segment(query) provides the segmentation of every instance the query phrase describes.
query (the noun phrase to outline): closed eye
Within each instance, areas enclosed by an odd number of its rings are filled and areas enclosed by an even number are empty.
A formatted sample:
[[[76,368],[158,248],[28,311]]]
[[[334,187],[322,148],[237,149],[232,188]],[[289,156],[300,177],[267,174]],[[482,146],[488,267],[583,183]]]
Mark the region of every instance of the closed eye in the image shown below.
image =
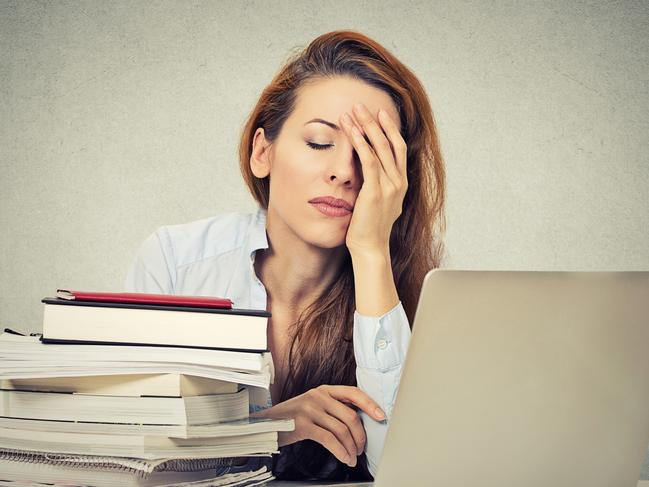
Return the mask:
[[[311,142],[307,142],[307,145],[313,149],[316,150],[325,150],[328,148],[334,146],[331,144],[327,145],[323,145],[317,144]]]

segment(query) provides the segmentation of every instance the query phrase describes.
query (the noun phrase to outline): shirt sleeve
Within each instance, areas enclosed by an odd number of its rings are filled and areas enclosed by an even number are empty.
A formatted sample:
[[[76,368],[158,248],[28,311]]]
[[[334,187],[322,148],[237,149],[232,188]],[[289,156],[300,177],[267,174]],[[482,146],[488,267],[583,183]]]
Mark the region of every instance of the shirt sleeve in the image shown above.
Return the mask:
[[[409,322],[401,301],[393,309],[378,318],[362,315],[354,311],[353,342],[356,364],[356,375],[358,387],[375,400],[387,415],[385,420],[378,422],[365,413],[361,411],[360,416],[364,425],[367,439],[365,449],[370,473],[375,476],[398,388],[402,368],[406,355],[411,335]]]
[[[166,227],[161,227],[146,238],[138,249],[127,274],[124,284],[124,292],[136,292],[158,294],[174,294],[175,268],[173,250]]]

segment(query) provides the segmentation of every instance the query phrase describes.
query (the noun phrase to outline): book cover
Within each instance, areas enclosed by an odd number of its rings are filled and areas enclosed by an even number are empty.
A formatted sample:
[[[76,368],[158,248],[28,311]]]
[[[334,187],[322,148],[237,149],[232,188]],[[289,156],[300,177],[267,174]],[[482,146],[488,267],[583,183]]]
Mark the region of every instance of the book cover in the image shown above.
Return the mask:
[[[67,290],[63,289],[57,289],[57,297],[62,299],[80,301],[108,302],[129,303],[158,304],[163,304],[217,308],[224,308],[228,309],[233,307],[232,301],[228,298],[204,296],[170,295],[166,294],[136,293],[122,292],[124,293]]]
[[[42,342],[47,343],[106,343],[140,345],[166,345],[171,346],[216,348],[232,350],[267,351],[267,326],[271,313],[265,310],[205,307],[165,304],[109,302],[74,300],[47,297],[40,300],[44,303],[43,330]]]

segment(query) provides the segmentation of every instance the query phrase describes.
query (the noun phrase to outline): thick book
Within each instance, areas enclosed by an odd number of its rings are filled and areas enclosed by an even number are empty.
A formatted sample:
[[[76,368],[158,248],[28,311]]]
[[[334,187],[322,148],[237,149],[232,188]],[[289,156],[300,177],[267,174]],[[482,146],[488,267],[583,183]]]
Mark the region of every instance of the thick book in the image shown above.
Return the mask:
[[[0,379],[19,379],[142,374],[179,373],[192,376],[197,376],[252,386],[254,390],[261,388],[267,389],[273,379],[273,366],[270,352],[256,353],[241,351],[179,347],[140,346],[105,344],[43,344],[37,336],[26,336],[4,332],[0,336]]]
[[[64,393],[35,392],[8,390],[0,390],[0,416],[14,418],[68,421],[145,424],[190,425],[213,423],[243,419],[249,415],[249,390],[245,389],[233,394],[220,394],[177,398],[173,397],[146,397],[104,396]]]
[[[269,432],[227,437],[207,437],[187,439],[166,438],[161,436],[87,434],[77,433],[42,432],[9,428],[0,428],[0,448],[83,455],[114,456],[145,459],[184,458],[213,458],[239,456],[268,452],[274,452],[278,450],[277,432]]]
[[[238,389],[238,383],[175,373],[165,374],[129,374],[71,377],[61,377],[18,379],[0,379],[0,389],[46,392],[65,392],[96,395],[129,396],[154,396],[183,397],[227,393],[236,393]]]
[[[260,485],[274,478],[262,461],[271,454],[244,457],[204,459],[180,459],[146,460],[108,456],[56,454],[7,449],[0,451],[0,470],[3,480],[16,481],[22,487],[25,479],[41,484],[91,485],[95,487],[150,487],[168,485],[195,485],[221,487],[234,486],[239,487]]]
[[[11,378],[4,375],[10,369],[6,364],[13,361],[36,367],[43,365],[47,367],[57,364],[62,367],[78,364],[93,366],[95,362],[116,365],[123,363],[157,363],[190,364],[199,366],[229,369],[250,372],[260,372],[266,370],[272,361],[269,352],[254,353],[225,350],[177,347],[138,346],[106,344],[78,344],[71,346],[64,344],[43,344],[38,336],[17,335],[5,332],[0,334],[0,377]],[[99,375],[95,373],[86,375]]]
[[[0,428],[6,428],[37,432],[86,433],[92,434],[160,436],[185,439],[207,437],[235,436],[271,432],[284,432],[293,431],[295,427],[293,419],[275,419],[255,417],[247,417],[243,419],[219,423],[213,423],[197,425],[165,425],[110,423],[92,422],[78,422],[51,420],[37,420],[0,417]]]
[[[265,310],[233,308],[229,309],[156,303],[73,300],[58,298],[44,298],[43,343],[93,343],[172,346],[227,349],[259,352],[267,350],[267,324],[271,314]]]

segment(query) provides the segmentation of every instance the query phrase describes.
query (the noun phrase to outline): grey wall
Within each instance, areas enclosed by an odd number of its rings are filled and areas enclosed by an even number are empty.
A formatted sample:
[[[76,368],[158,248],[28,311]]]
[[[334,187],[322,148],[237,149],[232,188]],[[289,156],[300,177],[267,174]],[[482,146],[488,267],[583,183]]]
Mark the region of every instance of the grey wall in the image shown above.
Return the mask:
[[[240,179],[236,150],[241,122],[287,55],[322,33],[343,27],[359,30],[383,43],[418,75],[427,88],[436,115],[448,171],[447,267],[478,269],[591,270],[649,270],[649,142],[649,4],[645,2],[465,2],[444,0],[435,2],[239,2],[63,2],[0,2],[0,228],[0,326],[38,332],[42,316],[41,299],[61,287],[95,290],[119,290],[138,243],[160,225],[185,222],[225,211],[252,211],[254,204]]]

